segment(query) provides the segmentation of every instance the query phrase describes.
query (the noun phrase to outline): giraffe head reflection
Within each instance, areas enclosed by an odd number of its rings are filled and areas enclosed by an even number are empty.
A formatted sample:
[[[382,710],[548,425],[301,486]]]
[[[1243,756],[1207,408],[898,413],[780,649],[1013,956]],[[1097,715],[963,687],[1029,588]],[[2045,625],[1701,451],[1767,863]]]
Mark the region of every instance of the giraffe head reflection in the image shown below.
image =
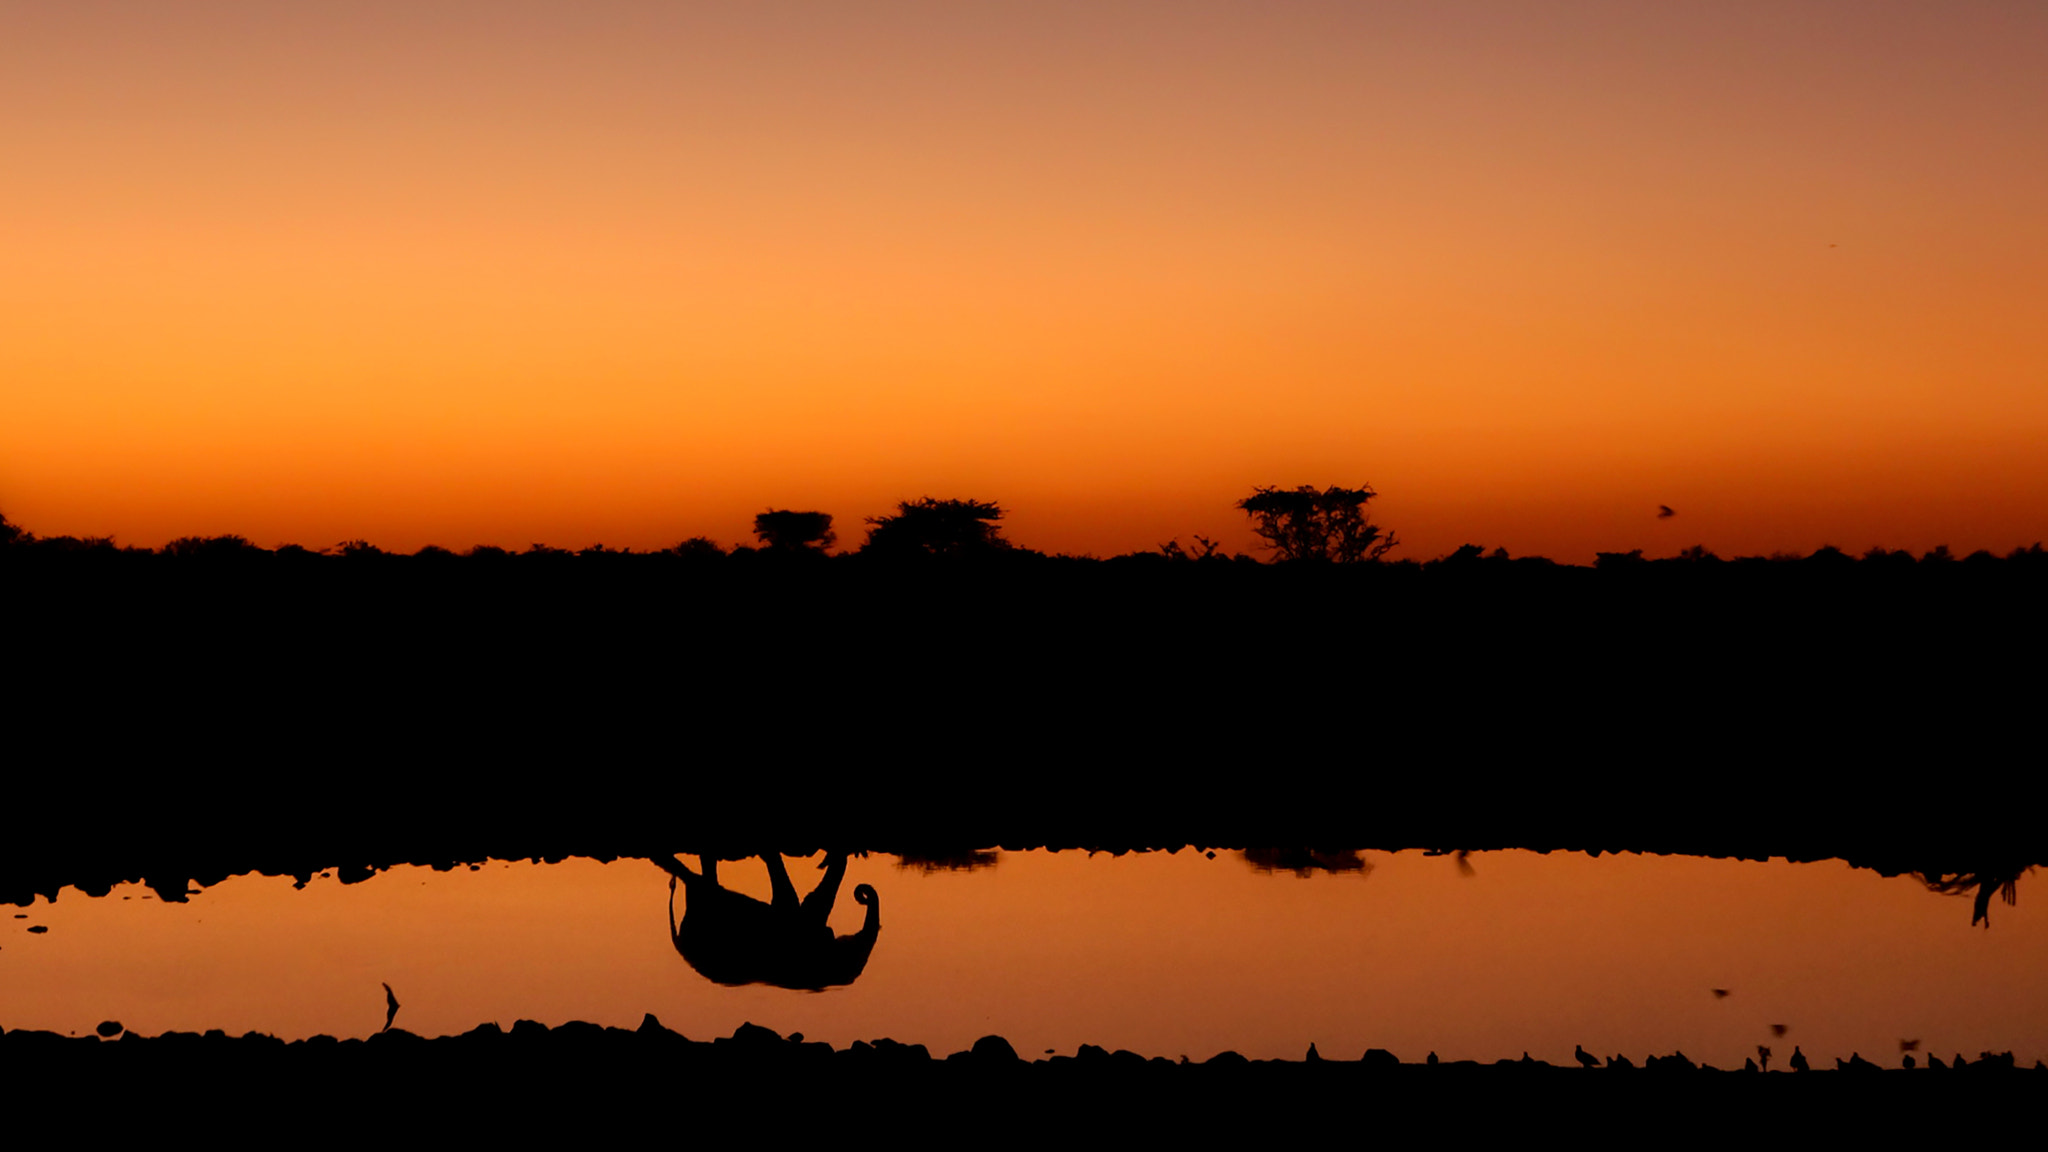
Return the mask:
[[[700,871],[693,871],[675,857],[657,857],[655,862],[671,874],[669,911],[670,937],[679,954],[700,974],[720,985],[766,984],[782,988],[816,991],[853,982],[863,972],[879,933],[879,897],[872,885],[858,884],[852,897],[867,910],[862,928],[849,936],[836,936],[827,924],[847,867],[847,853],[829,852],[820,866],[825,875],[809,894],[800,899],[780,855],[769,851],[760,856],[770,872],[771,900],[766,902],[720,886],[717,875],[718,861],[713,856],[699,856]],[[680,885],[686,901],[681,919],[676,918],[675,894]]]

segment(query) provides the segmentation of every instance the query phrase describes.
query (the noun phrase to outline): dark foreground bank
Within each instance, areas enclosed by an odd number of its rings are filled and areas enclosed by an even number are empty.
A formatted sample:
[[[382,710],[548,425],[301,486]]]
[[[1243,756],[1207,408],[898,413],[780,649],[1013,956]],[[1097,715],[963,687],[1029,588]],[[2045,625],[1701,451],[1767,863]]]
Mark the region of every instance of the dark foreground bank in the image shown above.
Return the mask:
[[[1032,562],[994,565],[741,564],[548,556],[508,562],[39,563],[0,570],[9,671],[0,898],[129,880],[197,881],[253,870],[296,875],[401,863],[828,847],[885,851],[998,846],[1332,845],[1380,848],[1625,850],[1865,861],[1884,871],[1988,872],[2048,860],[2048,775],[2038,771],[2038,700],[2048,677],[2048,562],[1628,564],[1596,569],[1481,561],[1428,566]]]
[[[650,1015],[635,1032],[574,1022],[550,1029],[530,1020],[429,1040],[399,1030],[341,1042],[327,1036],[289,1043],[268,1036],[174,1033],[106,1039],[18,1031],[0,1034],[0,1064],[13,1101],[33,1101],[40,1115],[89,1104],[104,1123],[111,1105],[134,1105],[280,1135],[372,1127],[391,1133],[449,1125],[471,1134],[565,1124],[596,1131],[651,1123],[666,1139],[775,1137],[840,1128],[949,1132],[956,1141],[1005,1142],[1023,1134],[1071,1140],[1168,1134],[1208,1138],[1308,1130],[1370,1136],[1425,1131],[1439,1138],[1528,1138],[1551,1131],[1676,1140],[1702,1132],[1796,1134],[1897,1133],[1901,1124],[1964,1129],[2006,1118],[2033,1123],[2048,1092],[2048,1069],[2015,1067],[2009,1055],[1991,1054],[1911,1071],[1879,1068],[1856,1057],[1806,1072],[1723,1071],[1699,1066],[1679,1054],[1572,1069],[1531,1061],[1424,1063],[1375,1049],[1354,1060],[1249,1061],[1231,1052],[1194,1064],[1082,1046],[1077,1055],[1024,1060],[1001,1037],[985,1037],[969,1050],[938,1058],[919,1045],[883,1040],[836,1049],[747,1024],[731,1036],[700,1043],[665,1028]]]

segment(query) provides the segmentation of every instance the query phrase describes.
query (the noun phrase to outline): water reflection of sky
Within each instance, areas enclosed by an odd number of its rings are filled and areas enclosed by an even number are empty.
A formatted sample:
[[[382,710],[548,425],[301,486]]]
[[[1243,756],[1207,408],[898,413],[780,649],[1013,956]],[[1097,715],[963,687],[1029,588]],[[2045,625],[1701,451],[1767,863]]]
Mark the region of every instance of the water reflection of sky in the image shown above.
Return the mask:
[[[851,986],[820,993],[715,986],[685,965],[668,938],[666,873],[647,860],[395,870],[358,885],[242,876],[171,905],[132,885],[96,901],[69,890],[57,903],[10,910],[0,934],[0,1026],[84,1032],[108,1017],[135,1029],[364,1035],[383,1024],[383,981],[404,1002],[398,1025],[431,1036],[519,1018],[635,1026],[646,1011],[693,1038],[727,1034],[745,1020],[839,1044],[886,1035],[949,1052],[996,1031],[1028,1055],[1090,1043],[1199,1060],[1228,1047],[1253,1056],[1298,1057],[1312,1040],[1330,1057],[1385,1046],[1407,1059],[1532,1056],[1569,1064],[1575,1043],[1601,1054],[1671,1052],[1734,1067],[1758,1044],[1895,1063],[1902,1038],[1940,1054],[2012,1049],[2025,1064],[2048,1052],[2048,927],[2030,904],[1995,904],[1991,929],[1969,927],[1969,902],[1843,865],[1509,852],[1473,854],[1468,877],[1454,858],[1366,852],[1367,869],[1311,875],[1257,871],[1236,854],[1011,853],[976,871],[899,869],[891,857],[855,858],[846,879],[880,890],[882,931],[867,968]],[[767,898],[767,870],[756,860],[725,864],[726,886]],[[841,934],[858,928],[863,910],[843,896],[831,920]],[[813,861],[788,861],[800,891],[816,882]]]

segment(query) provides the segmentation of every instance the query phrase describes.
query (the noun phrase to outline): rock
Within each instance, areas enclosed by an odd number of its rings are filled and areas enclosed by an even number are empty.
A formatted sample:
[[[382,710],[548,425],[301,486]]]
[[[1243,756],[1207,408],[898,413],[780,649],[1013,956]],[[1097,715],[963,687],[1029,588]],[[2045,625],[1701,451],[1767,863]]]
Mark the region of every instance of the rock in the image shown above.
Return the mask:
[[[745,1022],[737,1028],[730,1039],[731,1043],[746,1050],[757,1051],[779,1048],[785,1042],[781,1035],[768,1028]]]
[[[1399,1066],[1400,1062],[1396,1056],[1388,1050],[1380,1048],[1369,1048],[1361,1058],[1361,1066],[1368,1068],[1395,1068]]]
[[[98,1036],[110,1039],[120,1035],[125,1031],[123,1025],[116,1021],[106,1020],[97,1025],[95,1031]]]

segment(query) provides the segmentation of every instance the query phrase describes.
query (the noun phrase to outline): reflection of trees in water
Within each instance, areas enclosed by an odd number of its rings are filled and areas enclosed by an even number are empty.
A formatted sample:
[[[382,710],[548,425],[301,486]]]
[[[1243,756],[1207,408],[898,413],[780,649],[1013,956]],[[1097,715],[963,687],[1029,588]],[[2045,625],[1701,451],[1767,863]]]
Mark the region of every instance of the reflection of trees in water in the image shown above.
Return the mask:
[[[899,853],[896,867],[900,870],[916,871],[928,874],[944,871],[978,871],[995,867],[998,862],[998,851],[976,849],[951,850],[936,850]]]
[[[872,885],[857,884],[853,899],[867,909],[862,929],[849,936],[835,936],[828,923],[848,863],[845,852],[828,853],[819,866],[825,875],[809,895],[799,898],[780,855],[772,852],[760,855],[769,872],[772,894],[769,903],[725,888],[718,882],[716,857],[699,856],[701,872],[692,871],[676,857],[656,857],[655,862],[671,875],[669,917],[672,944],[693,969],[714,982],[725,985],[766,984],[777,987],[814,991],[853,982],[863,971],[879,933],[879,897]],[[685,894],[685,912],[679,921],[675,915],[675,894],[679,883]]]
[[[2033,871],[2034,865],[2018,861],[1984,862],[1985,866],[1973,871],[1915,871],[1911,874],[1931,891],[1948,895],[1974,895],[1972,925],[1989,925],[1989,906],[1994,892],[2008,905],[2016,904],[2017,879]],[[1256,871],[1269,874],[1289,872],[1301,879],[1320,874],[1369,874],[1373,867],[1359,850],[1318,849],[1295,847],[1263,847],[1242,849],[1240,856]],[[1470,878],[1477,874],[1469,859],[1470,849],[1426,849],[1424,856],[1452,856],[1461,876]],[[1883,869],[1886,875],[1897,875],[1897,871]]]
[[[1292,872],[1296,877],[1305,878],[1317,873],[1340,874],[1350,873],[1363,875],[1373,868],[1357,850],[1311,849],[1307,848],[1247,848],[1240,854],[1253,869],[1263,873]]]
[[[1972,926],[1982,923],[1989,928],[1989,904],[1994,892],[1998,893],[2007,905],[2016,905],[2017,879],[2033,870],[2033,865],[2006,863],[1997,864],[1979,871],[1953,872],[1917,872],[1913,874],[1931,891],[1952,895],[1966,895],[1975,892]]]
[[[1306,878],[1317,873],[1366,875],[1372,871],[1373,865],[1364,859],[1361,850],[1293,848],[1268,848],[1245,849],[1240,853],[1250,866],[1263,873],[1291,872],[1299,878]],[[1460,876],[1471,878],[1477,873],[1469,861],[1470,849],[1428,849],[1423,854],[1431,857],[1452,855]]]

